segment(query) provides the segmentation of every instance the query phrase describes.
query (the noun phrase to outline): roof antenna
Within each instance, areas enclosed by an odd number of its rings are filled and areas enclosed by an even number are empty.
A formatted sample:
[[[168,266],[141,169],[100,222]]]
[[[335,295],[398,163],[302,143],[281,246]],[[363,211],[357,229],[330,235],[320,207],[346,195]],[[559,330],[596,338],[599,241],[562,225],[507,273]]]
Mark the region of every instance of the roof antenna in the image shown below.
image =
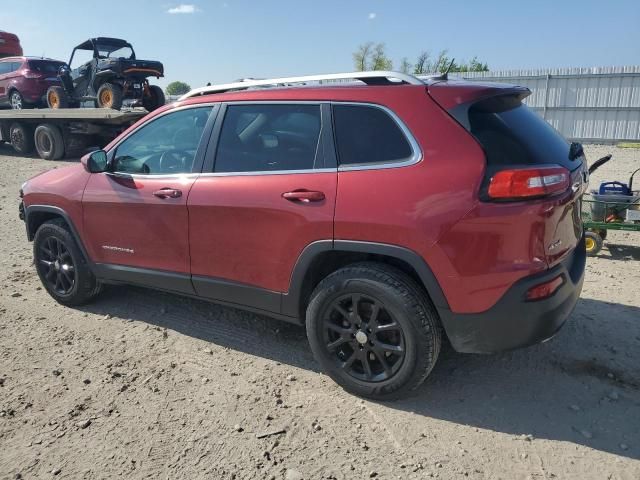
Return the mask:
[[[439,75],[430,76],[428,80],[438,80],[447,81],[448,79],[448,74],[454,64],[455,60],[455,58],[454,57],[448,65],[444,73],[440,73]]]

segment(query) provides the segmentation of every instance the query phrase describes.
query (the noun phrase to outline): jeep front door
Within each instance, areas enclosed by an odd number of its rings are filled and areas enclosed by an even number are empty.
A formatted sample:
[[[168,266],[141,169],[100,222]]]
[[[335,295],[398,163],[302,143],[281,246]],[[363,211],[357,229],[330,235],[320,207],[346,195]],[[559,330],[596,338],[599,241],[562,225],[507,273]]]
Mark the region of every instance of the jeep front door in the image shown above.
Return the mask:
[[[200,169],[204,151],[202,138],[208,135],[212,106],[179,109],[162,114],[136,130],[109,152],[111,167],[109,172],[90,175],[83,197],[83,227],[89,253],[97,264],[98,274],[106,278],[150,285],[167,289],[191,293],[188,230],[187,198]]]

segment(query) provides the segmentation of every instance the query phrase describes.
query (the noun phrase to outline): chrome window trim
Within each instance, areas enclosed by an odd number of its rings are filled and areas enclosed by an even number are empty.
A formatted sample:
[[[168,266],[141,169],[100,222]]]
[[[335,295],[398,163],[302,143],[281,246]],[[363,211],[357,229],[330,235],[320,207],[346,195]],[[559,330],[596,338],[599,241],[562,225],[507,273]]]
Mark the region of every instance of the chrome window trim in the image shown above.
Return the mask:
[[[336,168],[322,168],[320,169],[285,170],[263,171],[237,172],[207,172],[200,175],[202,177],[234,176],[252,176],[275,175],[300,174],[330,173],[335,173],[337,172]]]
[[[373,170],[395,168],[401,168],[417,164],[423,160],[423,153],[418,142],[409,128],[395,112],[385,105],[377,104],[369,102],[335,101],[331,105],[343,105],[364,106],[377,108],[387,113],[400,129],[409,143],[412,151],[412,155],[406,159],[401,159],[394,161],[378,163],[338,165],[338,172],[350,171]],[[335,146],[337,152],[337,142]]]

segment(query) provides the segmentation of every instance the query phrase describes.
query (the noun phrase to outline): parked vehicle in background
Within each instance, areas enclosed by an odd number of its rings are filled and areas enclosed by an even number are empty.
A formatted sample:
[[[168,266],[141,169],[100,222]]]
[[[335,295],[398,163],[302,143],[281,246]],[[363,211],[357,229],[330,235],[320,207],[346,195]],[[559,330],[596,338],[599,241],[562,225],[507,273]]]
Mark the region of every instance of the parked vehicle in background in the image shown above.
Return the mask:
[[[75,47],[68,64],[59,70],[60,85],[51,87],[47,93],[47,103],[50,108],[75,108],[80,106],[82,102],[93,101],[98,108],[110,108],[119,110],[125,100],[134,100],[132,106],[142,106],[150,112],[165,104],[164,93],[160,87],[149,85],[148,77],[153,76],[159,78],[163,76],[163,64],[157,61],[137,59],[131,44],[124,40],[104,37],[90,39]]]
[[[94,108],[85,108],[81,109],[66,109],[10,110],[0,111],[0,143],[9,142],[19,155],[29,155],[35,149],[40,157],[46,160],[58,160],[66,156],[77,157],[83,154],[91,147],[98,148],[107,144],[134,123],[148,113],[142,109],[121,112]]]
[[[52,59],[28,57],[7,57],[0,60],[0,106],[9,106],[15,110],[40,106],[46,103],[45,96],[49,87],[61,84],[57,76],[58,69],[65,63]]]
[[[78,305],[95,299],[102,283],[128,283],[199,297],[305,325],[313,355],[333,379],[349,391],[372,398],[391,399],[418,387],[429,374],[439,355],[443,334],[459,352],[487,353],[527,346],[553,337],[571,312],[582,289],[586,257],[580,205],[587,178],[584,156],[521,101],[531,92],[518,86],[448,81],[442,77],[424,81],[398,72],[361,72],[344,74],[250,81],[197,89],[143,119],[105,148],[83,157],[81,165],[52,170],[24,183],[20,208],[29,240],[33,240],[36,271],[49,294],[63,305]],[[310,86],[314,81],[351,80],[358,82]]]
[[[11,56],[23,56],[23,50],[18,37],[14,34],[4,31],[0,30],[0,58]]]

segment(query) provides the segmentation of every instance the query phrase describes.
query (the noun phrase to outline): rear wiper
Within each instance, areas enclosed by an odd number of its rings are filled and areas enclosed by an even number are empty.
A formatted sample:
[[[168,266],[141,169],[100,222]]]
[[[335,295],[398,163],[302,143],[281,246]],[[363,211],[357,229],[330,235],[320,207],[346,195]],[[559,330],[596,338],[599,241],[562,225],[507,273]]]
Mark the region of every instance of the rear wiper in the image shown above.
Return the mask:
[[[572,142],[570,146],[569,156],[569,160],[574,160],[584,154],[584,152],[582,144],[578,142]]]

